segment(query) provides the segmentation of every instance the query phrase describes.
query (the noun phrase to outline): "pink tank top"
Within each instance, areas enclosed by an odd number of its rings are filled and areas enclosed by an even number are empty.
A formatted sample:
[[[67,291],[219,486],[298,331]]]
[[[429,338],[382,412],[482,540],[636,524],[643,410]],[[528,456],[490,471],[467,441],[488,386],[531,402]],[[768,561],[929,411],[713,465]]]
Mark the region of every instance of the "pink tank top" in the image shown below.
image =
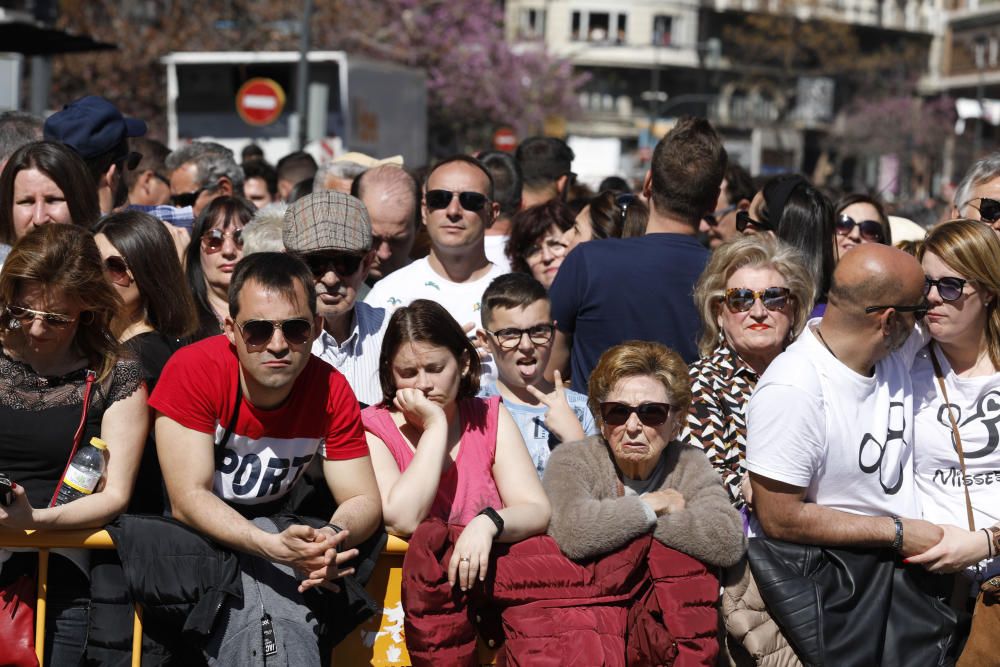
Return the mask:
[[[458,405],[462,428],[461,438],[457,457],[443,473],[429,516],[445,520],[451,524],[464,526],[487,506],[498,510],[504,508],[491,472],[495,457],[500,396],[485,399],[475,398],[459,400]],[[368,407],[361,412],[364,428],[385,443],[401,472],[405,471],[413,459],[414,452],[397,427],[388,409],[379,404]]]

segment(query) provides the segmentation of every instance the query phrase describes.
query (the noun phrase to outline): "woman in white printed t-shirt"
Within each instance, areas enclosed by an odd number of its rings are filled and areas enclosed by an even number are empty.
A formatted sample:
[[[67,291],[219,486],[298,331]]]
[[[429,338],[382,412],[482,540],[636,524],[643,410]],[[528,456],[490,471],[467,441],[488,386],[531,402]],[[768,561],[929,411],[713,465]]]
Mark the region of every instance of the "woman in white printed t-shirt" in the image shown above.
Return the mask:
[[[915,477],[924,519],[942,525],[946,534],[939,544],[908,561],[922,564],[931,571],[954,572],[966,569],[974,579],[1000,572],[1000,419],[1000,281],[996,269],[1000,256],[1000,239],[989,226],[981,222],[963,219],[940,224],[931,231],[918,255],[925,273],[925,293],[931,307],[924,321],[933,341],[919,353],[912,369],[914,400],[914,451]],[[965,466],[964,476],[950,419],[957,424]],[[970,530],[964,486],[968,490],[976,530]],[[944,382],[944,393],[940,387],[931,354],[938,363]]]

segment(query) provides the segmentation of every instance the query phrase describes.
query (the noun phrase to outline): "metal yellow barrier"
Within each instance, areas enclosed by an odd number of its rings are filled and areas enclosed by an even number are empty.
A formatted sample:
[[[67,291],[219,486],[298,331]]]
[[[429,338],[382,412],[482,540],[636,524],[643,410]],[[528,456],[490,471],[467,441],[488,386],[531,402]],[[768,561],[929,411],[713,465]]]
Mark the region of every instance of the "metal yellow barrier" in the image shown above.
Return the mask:
[[[40,665],[44,664],[44,653],[48,583],[48,562],[50,549],[63,548],[114,549],[114,545],[108,533],[103,530],[29,531],[16,531],[0,530],[0,548],[29,548],[38,549],[39,558],[35,642],[37,659]],[[137,606],[134,618],[131,666],[139,667],[141,660],[142,627],[140,611]]]

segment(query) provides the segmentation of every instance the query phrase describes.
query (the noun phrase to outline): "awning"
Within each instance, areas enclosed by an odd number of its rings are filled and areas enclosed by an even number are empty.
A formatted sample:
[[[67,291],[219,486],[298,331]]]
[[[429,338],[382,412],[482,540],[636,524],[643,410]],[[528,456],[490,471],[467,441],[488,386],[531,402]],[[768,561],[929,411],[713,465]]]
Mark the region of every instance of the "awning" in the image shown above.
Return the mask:
[[[61,30],[44,27],[34,22],[15,20],[0,20],[0,51],[20,53],[26,56],[47,55],[66,53],[117,49],[116,45],[96,41],[88,36],[71,34]]]

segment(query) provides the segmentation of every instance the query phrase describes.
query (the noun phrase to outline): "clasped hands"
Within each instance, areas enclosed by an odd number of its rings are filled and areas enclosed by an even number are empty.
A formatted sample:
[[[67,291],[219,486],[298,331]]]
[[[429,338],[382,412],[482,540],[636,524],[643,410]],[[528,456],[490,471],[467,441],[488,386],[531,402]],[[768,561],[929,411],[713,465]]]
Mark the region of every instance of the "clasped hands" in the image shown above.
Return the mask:
[[[355,572],[354,567],[343,567],[350,561],[358,556],[358,548],[342,550],[350,532],[346,530],[336,532],[329,526],[317,529],[304,525],[291,525],[279,534],[269,534],[268,545],[265,550],[270,560],[288,565],[305,578],[299,583],[298,591],[303,593],[311,588],[318,586],[334,591],[340,590],[334,581]]]

